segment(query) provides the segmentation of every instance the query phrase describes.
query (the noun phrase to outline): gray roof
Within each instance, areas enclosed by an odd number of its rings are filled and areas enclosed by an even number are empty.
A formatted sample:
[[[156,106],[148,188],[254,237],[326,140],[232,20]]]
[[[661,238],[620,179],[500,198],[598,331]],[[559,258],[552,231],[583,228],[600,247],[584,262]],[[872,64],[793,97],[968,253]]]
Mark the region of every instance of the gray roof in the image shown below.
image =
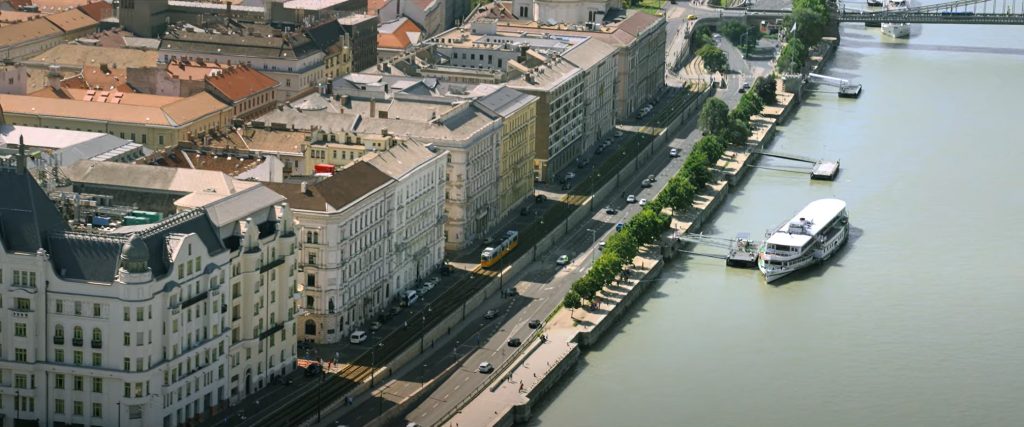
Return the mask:
[[[486,96],[479,98],[476,102],[486,110],[500,116],[507,118],[514,114],[525,106],[532,102],[535,102],[538,98],[535,96],[524,93],[508,87],[503,87]]]
[[[604,59],[612,57],[616,53],[616,48],[595,38],[591,38],[562,55],[564,59],[568,60],[582,69],[587,70],[599,63]]]
[[[56,272],[65,279],[101,282],[111,282],[115,280],[122,249],[133,234],[115,234],[103,235],[69,232],[50,234],[49,243],[52,249],[52,258]],[[168,239],[175,234],[196,234],[210,253],[215,254],[226,250],[205,210],[197,209],[180,213],[155,224],[149,224],[144,229],[132,230],[145,244],[149,252],[148,266],[155,278],[164,277],[170,270],[171,266]]]
[[[374,153],[364,158],[364,160],[392,178],[398,180],[421,165],[443,154],[435,149],[431,149],[421,143],[411,142],[401,142],[385,151]]]
[[[274,36],[274,30],[253,24],[253,35],[247,34],[242,30],[226,29],[217,33],[209,32],[191,32],[178,28],[171,28],[163,37],[160,47],[160,51],[171,51],[268,58],[279,58],[297,60],[319,52],[319,48],[309,37],[302,33],[285,33],[280,36]]]
[[[0,171],[0,185],[3,195],[0,199],[0,242],[7,251],[34,252],[41,248],[47,248],[46,235],[51,232],[64,231],[68,228],[61,215],[45,193],[30,174],[10,171]]]

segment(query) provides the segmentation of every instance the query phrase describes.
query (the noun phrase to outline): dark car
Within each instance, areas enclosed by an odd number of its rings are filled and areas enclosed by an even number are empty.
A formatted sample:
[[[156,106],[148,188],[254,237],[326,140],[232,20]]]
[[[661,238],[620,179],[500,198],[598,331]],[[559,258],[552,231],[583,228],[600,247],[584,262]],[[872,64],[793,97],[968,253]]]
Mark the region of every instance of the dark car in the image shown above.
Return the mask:
[[[517,289],[513,287],[509,288],[506,288],[502,290],[502,294],[507,297],[512,297],[517,296],[519,295]]]
[[[511,347],[517,347],[521,345],[521,341],[519,338],[515,338],[513,337],[508,340],[507,344]]]
[[[322,366],[318,363],[314,363],[309,365],[305,369],[305,376],[312,377],[322,373]]]
[[[400,306],[392,306],[390,309],[389,313],[392,317],[400,313],[402,309]]]
[[[528,326],[531,329],[536,329],[540,327],[541,325],[541,321],[536,319],[534,319],[529,321]]]
[[[547,198],[545,195],[541,194],[537,194],[535,197],[535,202],[538,203],[543,203]]]
[[[608,207],[605,209],[605,213],[611,215],[617,214],[618,212],[618,210],[612,207]]]
[[[497,311],[492,309],[493,310],[487,310],[484,315],[485,320],[486,319],[493,319],[497,316],[498,312]]]

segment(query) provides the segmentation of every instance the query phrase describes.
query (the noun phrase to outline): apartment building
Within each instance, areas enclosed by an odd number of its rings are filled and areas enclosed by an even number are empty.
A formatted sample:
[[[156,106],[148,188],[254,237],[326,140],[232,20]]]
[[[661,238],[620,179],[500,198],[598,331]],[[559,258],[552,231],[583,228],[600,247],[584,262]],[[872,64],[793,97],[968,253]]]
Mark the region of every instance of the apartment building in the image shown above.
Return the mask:
[[[539,98],[507,87],[481,85],[480,87],[494,88],[494,92],[479,98],[477,104],[490,114],[502,118],[502,130],[498,177],[498,212],[509,213],[534,193],[534,160],[536,129],[537,106]]]
[[[493,91],[477,92],[471,87],[440,85],[429,79],[357,74],[352,74],[333,81],[329,93],[309,95],[257,119],[273,128],[307,130],[313,133],[308,151],[313,162],[340,165],[349,164],[363,152],[373,150],[384,151],[404,140],[433,145],[448,151],[446,201],[447,222],[445,228],[446,248],[450,250],[461,248],[487,235],[508,212],[499,209],[499,174],[502,134],[502,117],[486,111],[476,99]]]
[[[178,426],[207,419],[214,408],[231,404],[269,384],[272,378],[295,368],[294,284],[295,238],[290,210],[280,197],[257,184],[218,198],[199,190],[184,204],[201,205],[174,213],[156,223],[126,226],[104,231],[69,226],[60,212],[25,169],[24,149],[15,168],[0,171],[0,184],[9,196],[0,199],[0,301],[11,309],[0,312],[2,348],[0,355],[0,400],[4,410],[3,425],[75,425]],[[90,175],[101,175],[123,188],[134,188],[143,195],[151,181],[132,164],[92,163]],[[105,170],[107,164],[120,166]]]
[[[319,182],[295,184],[267,184],[286,198],[295,209],[295,218],[300,240],[300,280],[303,285],[299,338],[322,343],[339,342],[355,329],[365,329],[386,306],[443,260],[442,214],[445,154],[415,143],[400,143],[391,150],[366,156]]]

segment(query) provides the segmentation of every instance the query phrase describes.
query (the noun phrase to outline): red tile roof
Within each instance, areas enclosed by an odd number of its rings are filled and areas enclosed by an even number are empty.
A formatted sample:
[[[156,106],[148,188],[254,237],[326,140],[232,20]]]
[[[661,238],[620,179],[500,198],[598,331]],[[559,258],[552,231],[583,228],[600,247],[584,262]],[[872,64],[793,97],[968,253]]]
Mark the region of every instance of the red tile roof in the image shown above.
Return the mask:
[[[404,18],[404,22],[396,28],[393,33],[379,33],[377,38],[378,48],[395,49],[401,50],[411,45],[412,41],[409,33],[423,33],[423,30],[410,19]]]
[[[104,1],[95,1],[78,7],[79,10],[94,20],[99,21],[113,17],[113,8],[112,4]]]
[[[44,17],[65,32],[70,32],[91,26],[98,26],[97,22],[84,13],[76,9],[72,9],[66,11],[50,15],[45,15]]]
[[[207,82],[209,86],[226,98],[236,102],[250,96],[276,87],[279,83],[275,80],[264,74],[245,65],[239,65],[223,70],[219,75],[215,76],[207,77]]]

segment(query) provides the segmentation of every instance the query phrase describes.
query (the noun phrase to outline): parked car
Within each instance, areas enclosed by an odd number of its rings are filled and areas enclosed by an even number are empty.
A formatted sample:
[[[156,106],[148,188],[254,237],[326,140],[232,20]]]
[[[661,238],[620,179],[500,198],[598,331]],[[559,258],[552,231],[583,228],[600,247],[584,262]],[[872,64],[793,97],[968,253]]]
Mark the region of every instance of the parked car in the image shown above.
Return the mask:
[[[652,185],[651,181],[649,179],[645,179],[641,181],[641,187],[646,188],[651,187]]]
[[[675,148],[671,148],[673,149],[670,149],[669,154],[670,157],[680,157],[679,150]]]
[[[620,222],[615,225],[615,229],[616,231],[620,231],[624,228],[624,224],[621,222]]]
[[[396,315],[402,311],[402,307],[400,306],[392,306],[390,309],[389,313],[392,317]]]
[[[598,246],[598,249],[603,251],[606,245],[606,243],[605,241],[601,241]]]
[[[483,362],[479,365],[478,369],[480,373],[491,373],[494,369],[493,365],[492,365],[488,362]]]
[[[484,317],[486,319],[492,319],[496,318],[498,313],[496,310],[490,309],[485,312]]]
[[[651,174],[652,175],[648,175],[647,180],[653,183],[657,181],[657,179],[655,175]]]
[[[521,345],[521,340],[518,338],[512,337],[514,338],[510,338],[507,342],[507,345],[511,347],[517,347]]]
[[[566,173],[565,178],[566,181],[574,179],[576,176],[576,174],[575,173],[570,171],[571,172]]]
[[[420,285],[419,292],[420,294],[424,294],[431,290],[435,287],[435,282],[432,280],[424,282],[421,286]]]
[[[558,265],[563,266],[568,264],[569,262],[569,257],[566,255],[562,255],[557,258],[556,263]]]
[[[605,213],[610,215],[614,215],[618,213],[618,210],[610,206],[605,209]]]
[[[312,363],[305,368],[305,376],[312,377],[318,375],[322,373],[322,366],[318,363]]]
[[[750,89],[750,84],[745,82],[745,83],[742,84],[738,90],[739,93],[744,93],[748,90]]]
[[[628,203],[635,203],[636,201],[636,196],[631,194],[627,196],[626,201]]]
[[[541,321],[537,319],[533,319],[528,322],[528,327],[531,329],[536,329],[540,327],[541,325]]]
[[[351,333],[349,339],[350,343],[355,344],[359,344],[366,341],[368,338],[368,334],[364,331],[358,330]]]
[[[645,206],[647,203],[647,199],[640,199],[639,202],[639,206]]]
[[[582,157],[577,160],[577,167],[580,168],[585,168],[589,163],[589,162],[586,158],[582,158]]]
[[[511,297],[519,295],[517,289],[513,287],[509,287],[502,290],[503,295],[507,297]]]

